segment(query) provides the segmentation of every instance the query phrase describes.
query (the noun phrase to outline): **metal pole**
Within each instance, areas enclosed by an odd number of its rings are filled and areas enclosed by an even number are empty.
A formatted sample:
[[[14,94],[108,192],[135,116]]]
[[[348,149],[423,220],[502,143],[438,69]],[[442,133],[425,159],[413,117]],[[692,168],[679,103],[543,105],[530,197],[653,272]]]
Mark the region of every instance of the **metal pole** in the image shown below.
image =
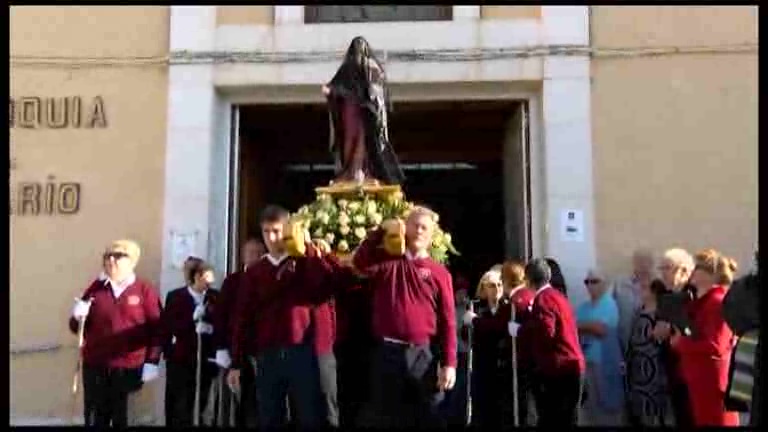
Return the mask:
[[[517,363],[516,340],[516,336],[513,336],[511,342],[512,355],[513,401],[513,424],[516,428],[519,424],[519,407],[518,402],[519,398],[518,391],[518,378]],[[515,323],[515,316],[516,312],[514,302],[510,297],[511,315],[511,321]]]
[[[202,361],[202,336],[200,332],[196,332],[197,342],[197,350],[196,381],[193,414],[193,424],[195,427],[199,426],[200,414],[200,393]],[[202,322],[202,317],[198,322],[198,323]],[[205,303],[202,304],[205,308]]]
[[[471,382],[473,358],[473,325],[468,325],[468,338],[467,361],[466,394],[467,398],[466,415],[466,424],[471,426],[472,418],[472,401]],[[469,305],[469,311],[474,312],[474,302],[470,300]]]
[[[82,348],[84,344],[84,333],[87,316],[78,320],[78,353],[75,372],[73,377],[72,392],[73,398],[72,415],[73,423],[76,415],[77,403],[77,396],[79,388],[79,384],[82,368],[83,357],[82,356]],[[86,413],[84,409],[84,424],[86,424]],[[88,303],[92,303],[93,299],[92,297],[88,299]],[[80,298],[75,300],[80,301]]]

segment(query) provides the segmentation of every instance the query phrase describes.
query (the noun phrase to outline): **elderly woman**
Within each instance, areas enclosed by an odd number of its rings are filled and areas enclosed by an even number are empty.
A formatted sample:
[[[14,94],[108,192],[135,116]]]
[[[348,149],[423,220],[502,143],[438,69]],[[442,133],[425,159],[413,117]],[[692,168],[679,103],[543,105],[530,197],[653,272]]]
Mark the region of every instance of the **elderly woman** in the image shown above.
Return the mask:
[[[665,285],[659,281],[655,281],[649,285],[643,284],[640,289],[641,306],[633,321],[625,357],[626,361],[626,377],[629,420],[632,426],[648,427],[661,426],[670,426],[672,422],[668,419],[669,409],[669,397],[667,383],[667,376],[661,343],[653,337],[653,329],[656,323],[656,315],[659,296],[665,294]]]
[[[583,418],[586,424],[592,426],[617,426],[621,424],[624,405],[622,373],[621,372],[622,355],[618,334],[619,312],[613,296],[608,292],[606,281],[598,271],[590,269],[584,281],[591,299],[579,307],[576,314],[581,346],[586,360],[586,398],[583,402]]]
[[[660,309],[656,314],[656,322],[653,332],[654,338],[662,343],[661,354],[667,374],[669,395],[675,423],[679,427],[692,427],[692,420],[687,387],[682,377],[677,353],[671,350],[669,343],[669,338],[673,331],[680,331],[680,329],[674,330],[669,322],[671,318],[665,316]],[[678,303],[683,307],[691,298],[690,288],[688,282],[694,267],[693,257],[686,251],[680,248],[673,248],[664,252],[659,264],[658,270],[661,278],[653,282],[654,285],[662,284],[664,291],[659,297],[659,304],[673,297],[679,297]]]
[[[129,394],[141,388],[142,384],[158,377],[161,348],[158,343],[160,326],[161,302],[156,289],[151,283],[136,276],[135,269],[140,257],[140,247],[136,242],[129,240],[117,240],[107,247],[102,256],[103,276],[92,282],[75,305],[69,323],[70,330],[82,336],[82,373],[84,396],[84,417],[86,426],[124,428],[128,426],[127,404]]]
[[[471,389],[472,401],[472,424],[482,429],[499,429],[502,425],[502,401],[511,381],[504,378],[511,376],[510,362],[505,360],[512,358],[507,341],[507,323],[509,312],[503,310],[509,308],[509,303],[503,298],[504,290],[501,275],[500,267],[496,266],[483,274],[476,291],[476,297],[481,301],[475,313],[466,313],[463,322],[474,327],[472,348],[473,352]]]
[[[734,334],[725,322],[722,311],[723,301],[738,266],[734,260],[713,249],[699,251],[694,257],[695,266],[690,281],[695,290],[696,298],[689,303],[688,312],[691,323],[691,335],[687,337],[675,332],[670,341],[673,348],[679,355],[682,374],[687,385],[694,426],[739,426],[739,417],[737,412],[727,411],[724,402],[724,397],[728,381],[728,373],[734,338]]]

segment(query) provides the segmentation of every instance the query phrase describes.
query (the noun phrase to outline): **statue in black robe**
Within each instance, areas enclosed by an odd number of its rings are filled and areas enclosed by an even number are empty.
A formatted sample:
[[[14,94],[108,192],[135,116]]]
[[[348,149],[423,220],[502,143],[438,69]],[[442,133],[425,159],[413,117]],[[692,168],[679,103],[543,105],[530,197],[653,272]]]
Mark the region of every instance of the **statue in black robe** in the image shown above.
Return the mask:
[[[330,82],[322,88],[327,99],[330,119],[330,141],[331,151],[336,155],[337,167],[336,182],[363,181],[376,180],[385,184],[401,184],[404,177],[397,158],[389,141],[388,126],[388,112],[390,108],[389,92],[383,67],[373,54],[369,44],[363,37],[356,37],[352,41],[345,55],[343,62]]]

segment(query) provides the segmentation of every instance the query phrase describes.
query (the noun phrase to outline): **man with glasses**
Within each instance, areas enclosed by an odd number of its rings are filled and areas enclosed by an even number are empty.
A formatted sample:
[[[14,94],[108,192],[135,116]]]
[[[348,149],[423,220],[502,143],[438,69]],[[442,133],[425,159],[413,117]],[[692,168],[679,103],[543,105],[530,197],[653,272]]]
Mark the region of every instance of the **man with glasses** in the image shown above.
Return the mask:
[[[75,305],[69,323],[70,331],[82,335],[82,374],[84,394],[84,417],[86,426],[127,428],[127,405],[129,393],[138,390],[143,383],[155,379],[158,375],[158,364],[161,353],[158,335],[161,310],[161,301],[154,286],[148,282],[136,277],[134,271],[140,256],[140,246],[131,240],[119,240],[112,243],[106,250],[102,258],[104,274],[92,283]]]

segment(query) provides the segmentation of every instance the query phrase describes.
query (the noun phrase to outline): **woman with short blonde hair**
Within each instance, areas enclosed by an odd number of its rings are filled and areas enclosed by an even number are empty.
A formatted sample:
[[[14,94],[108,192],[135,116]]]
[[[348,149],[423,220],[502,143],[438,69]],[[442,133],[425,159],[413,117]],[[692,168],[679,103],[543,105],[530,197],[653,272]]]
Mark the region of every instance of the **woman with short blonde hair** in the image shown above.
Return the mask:
[[[723,300],[738,267],[734,260],[713,249],[705,249],[695,254],[693,260],[695,265],[689,281],[695,290],[695,299],[689,303],[688,312],[692,332],[691,336],[674,335],[671,340],[671,344],[680,357],[682,377],[687,385],[694,426],[739,426],[739,413],[725,410],[724,397],[728,380],[728,373],[733,346],[734,334],[725,322],[722,311]]]

